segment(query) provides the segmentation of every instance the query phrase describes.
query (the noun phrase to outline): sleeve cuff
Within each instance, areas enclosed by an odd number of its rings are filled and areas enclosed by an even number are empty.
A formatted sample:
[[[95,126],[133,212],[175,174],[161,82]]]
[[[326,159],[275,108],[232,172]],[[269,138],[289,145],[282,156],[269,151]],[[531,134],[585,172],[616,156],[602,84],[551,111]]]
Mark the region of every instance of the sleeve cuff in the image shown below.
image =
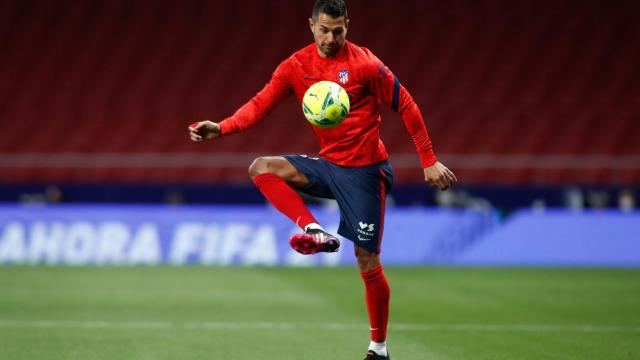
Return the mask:
[[[436,156],[432,150],[423,153],[419,153],[420,161],[421,159],[421,164],[423,169],[429,167],[433,165],[437,162],[437,160]]]
[[[228,134],[232,133],[232,127],[229,121],[227,120],[230,118],[226,118],[219,123],[220,129],[220,136],[228,135]]]

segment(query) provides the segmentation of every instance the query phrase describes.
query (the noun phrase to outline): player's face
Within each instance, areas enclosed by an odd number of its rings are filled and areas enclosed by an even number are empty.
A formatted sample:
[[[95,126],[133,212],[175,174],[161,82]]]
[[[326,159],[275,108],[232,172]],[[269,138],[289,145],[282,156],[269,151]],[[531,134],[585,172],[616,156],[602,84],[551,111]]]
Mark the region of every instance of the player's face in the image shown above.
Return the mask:
[[[315,39],[319,54],[323,57],[334,57],[344,45],[349,21],[343,16],[336,18],[334,18],[324,13],[320,13],[315,20],[311,17],[310,22],[310,27]]]

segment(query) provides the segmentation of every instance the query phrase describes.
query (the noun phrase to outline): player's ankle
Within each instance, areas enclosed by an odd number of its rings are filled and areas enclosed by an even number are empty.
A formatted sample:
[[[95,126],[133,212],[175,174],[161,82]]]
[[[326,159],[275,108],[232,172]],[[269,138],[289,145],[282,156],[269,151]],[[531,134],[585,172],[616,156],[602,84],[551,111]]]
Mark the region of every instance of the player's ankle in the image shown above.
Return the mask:
[[[378,342],[372,340],[370,343],[368,350],[373,351],[377,354],[381,356],[387,356],[387,354],[386,341]]]
[[[304,227],[304,231],[306,232],[310,230],[320,230],[325,231],[320,225],[320,224],[319,224],[315,222],[308,224]]]

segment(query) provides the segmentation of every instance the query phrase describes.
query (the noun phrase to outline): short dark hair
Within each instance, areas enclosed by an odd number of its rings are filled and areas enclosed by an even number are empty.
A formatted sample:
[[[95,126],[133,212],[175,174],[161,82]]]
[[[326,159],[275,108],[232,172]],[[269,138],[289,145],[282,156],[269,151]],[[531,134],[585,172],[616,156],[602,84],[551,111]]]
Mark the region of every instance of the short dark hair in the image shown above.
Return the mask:
[[[338,18],[343,16],[348,19],[347,8],[346,4],[344,0],[316,0],[313,9],[312,13],[312,17],[315,21],[320,13],[324,13],[334,18]]]

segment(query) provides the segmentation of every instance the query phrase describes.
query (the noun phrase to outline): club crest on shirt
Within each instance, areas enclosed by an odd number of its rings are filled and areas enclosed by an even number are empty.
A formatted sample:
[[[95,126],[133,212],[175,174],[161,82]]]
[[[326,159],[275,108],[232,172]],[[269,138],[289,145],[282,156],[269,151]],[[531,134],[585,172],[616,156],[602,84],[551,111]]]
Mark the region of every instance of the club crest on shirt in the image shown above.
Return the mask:
[[[348,82],[349,78],[349,70],[340,70],[338,74],[339,81],[343,84],[345,84]]]

